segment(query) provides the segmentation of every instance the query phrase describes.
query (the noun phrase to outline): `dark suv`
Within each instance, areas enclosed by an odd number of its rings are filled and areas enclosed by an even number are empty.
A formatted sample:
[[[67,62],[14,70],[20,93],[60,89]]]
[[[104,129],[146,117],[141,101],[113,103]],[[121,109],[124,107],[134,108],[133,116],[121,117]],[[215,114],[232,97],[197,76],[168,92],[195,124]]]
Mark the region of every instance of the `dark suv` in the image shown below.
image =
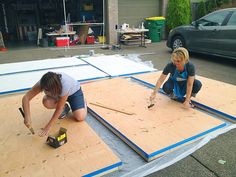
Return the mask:
[[[202,53],[236,59],[236,8],[228,8],[226,9],[222,9],[211,13],[191,23],[191,25],[186,25],[177,27],[171,30],[168,36],[167,46],[173,50],[179,47],[184,47],[193,52]]]

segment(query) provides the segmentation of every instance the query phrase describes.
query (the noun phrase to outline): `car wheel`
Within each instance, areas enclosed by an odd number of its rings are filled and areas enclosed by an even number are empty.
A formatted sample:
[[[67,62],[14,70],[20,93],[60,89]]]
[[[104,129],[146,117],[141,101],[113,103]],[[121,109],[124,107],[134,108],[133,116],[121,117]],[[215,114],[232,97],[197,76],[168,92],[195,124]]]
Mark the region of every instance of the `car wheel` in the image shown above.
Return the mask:
[[[180,36],[177,36],[173,38],[171,46],[172,50],[176,50],[174,49],[181,47],[185,47],[185,42],[184,38]]]

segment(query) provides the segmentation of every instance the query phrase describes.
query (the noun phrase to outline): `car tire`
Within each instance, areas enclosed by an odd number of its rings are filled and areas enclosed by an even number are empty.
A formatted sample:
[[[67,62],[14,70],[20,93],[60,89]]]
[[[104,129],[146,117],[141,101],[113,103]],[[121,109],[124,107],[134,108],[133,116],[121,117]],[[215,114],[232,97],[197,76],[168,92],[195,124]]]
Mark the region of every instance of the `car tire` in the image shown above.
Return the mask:
[[[173,51],[174,50],[177,48],[182,47],[186,48],[185,43],[185,41],[183,37],[181,36],[175,36],[172,41],[171,43],[171,47]]]

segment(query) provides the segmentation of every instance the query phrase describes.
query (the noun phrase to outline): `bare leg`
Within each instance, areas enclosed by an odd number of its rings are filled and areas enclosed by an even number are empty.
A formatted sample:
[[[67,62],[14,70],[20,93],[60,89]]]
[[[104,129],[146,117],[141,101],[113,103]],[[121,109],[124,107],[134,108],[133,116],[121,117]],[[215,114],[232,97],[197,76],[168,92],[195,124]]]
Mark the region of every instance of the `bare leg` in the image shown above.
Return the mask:
[[[43,98],[42,102],[45,108],[46,107],[48,109],[55,109],[57,105],[57,99],[53,98],[49,96],[45,95]]]
[[[86,120],[85,119],[87,115],[87,106],[84,107],[86,108],[82,108],[77,110],[73,112],[73,116],[75,120],[80,121]]]

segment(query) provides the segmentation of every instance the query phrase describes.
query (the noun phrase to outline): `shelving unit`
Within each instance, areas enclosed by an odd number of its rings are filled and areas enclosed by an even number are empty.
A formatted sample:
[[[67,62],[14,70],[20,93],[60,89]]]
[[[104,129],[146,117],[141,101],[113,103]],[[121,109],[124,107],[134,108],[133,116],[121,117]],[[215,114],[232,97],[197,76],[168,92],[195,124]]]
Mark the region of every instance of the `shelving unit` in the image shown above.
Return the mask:
[[[24,1],[18,1],[15,7],[17,20],[17,26],[16,24],[17,30],[17,35],[19,40],[26,40],[31,38],[32,37],[28,35],[31,34],[32,34],[37,31],[38,22],[37,13],[37,5],[34,3],[24,3]]]

